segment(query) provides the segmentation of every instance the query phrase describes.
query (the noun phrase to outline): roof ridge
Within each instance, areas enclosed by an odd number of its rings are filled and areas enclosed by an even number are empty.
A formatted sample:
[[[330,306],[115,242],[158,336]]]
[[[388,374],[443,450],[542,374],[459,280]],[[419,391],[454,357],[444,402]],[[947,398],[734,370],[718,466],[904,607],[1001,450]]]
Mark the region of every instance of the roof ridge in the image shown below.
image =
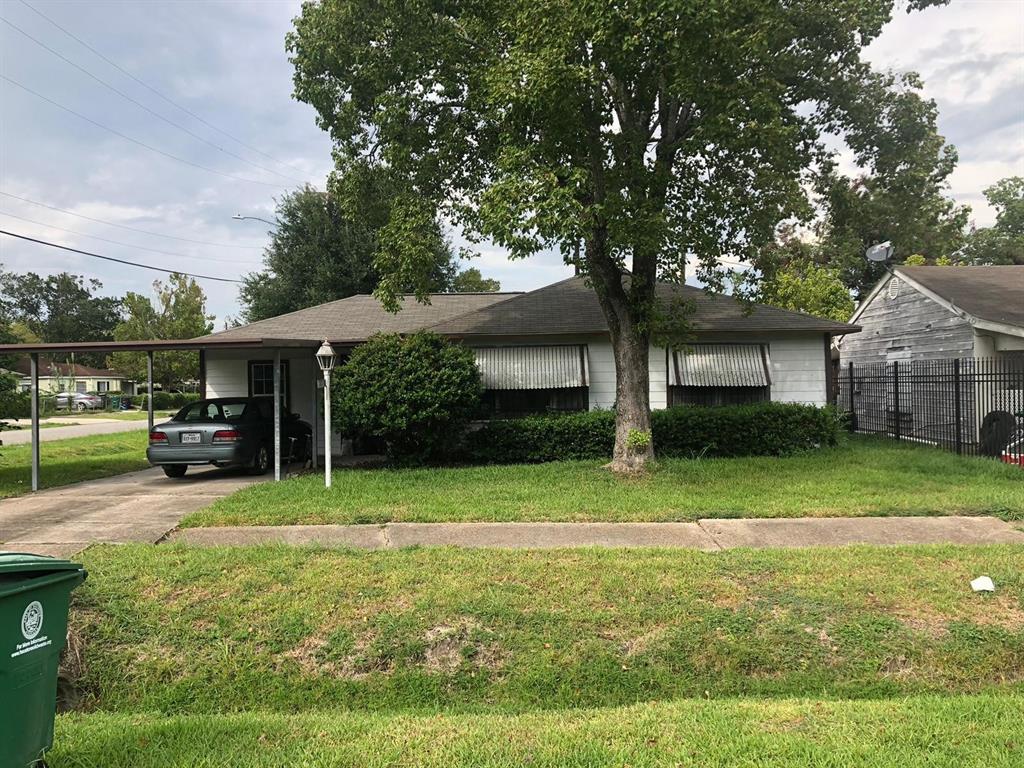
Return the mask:
[[[581,277],[580,275],[575,275],[529,291],[518,292],[501,301],[498,301],[483,307],[476,308],[445,319],[424,327],[420,330],[429,331],[436,327],[459,320],[471,315],[503,305],[518,298],[524,298]]]

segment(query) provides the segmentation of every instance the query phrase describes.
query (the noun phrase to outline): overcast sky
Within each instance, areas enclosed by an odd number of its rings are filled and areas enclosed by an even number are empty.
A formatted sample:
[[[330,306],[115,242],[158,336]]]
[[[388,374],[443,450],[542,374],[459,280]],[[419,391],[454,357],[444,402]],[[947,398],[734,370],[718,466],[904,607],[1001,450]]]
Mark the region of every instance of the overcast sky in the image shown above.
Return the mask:
[[[299,2],[29,2],[52,21],[100,53],[108,62],[17,0],[0,0],[0,95],[0,193],[0,212],[0,228],[105,255],[210,275],[235,278],[258,267],[267,227],[259,222],[231,220],[234,213],[273,218],[274,197],[306,180],[321,186],[331,166],[329,140],[316,126],[312,109],[291,99],[291,73],[283,41]],[[940,109],[939,130],[959,149],[960,161],[950,192],[958,201],[972,205],[976,224],[990,225],[994,215],[984,204],[981,189],[1007,175],[1024,175],[1024,0],[955,0],[951,6],[897,16],[867,55],[876,66],[919,71]],[[112,264],[0,236],[0,259],[7,270],[45,273],[69,271],[101,279],[106,293],[147,292],[158,273]],[[498,249],[487,248],[475,264],[510,290],[534,289],[569,273],[555,256],[510,263]],[[202,281],[219,324],[237,310],[237,287],[231,284]],[[173,239],[97,223],[89,218],[183,239]],[[94,76],[137,101],[151,112],[111,91]],[[153,112],[205,139],[205,143],[155,116]]]

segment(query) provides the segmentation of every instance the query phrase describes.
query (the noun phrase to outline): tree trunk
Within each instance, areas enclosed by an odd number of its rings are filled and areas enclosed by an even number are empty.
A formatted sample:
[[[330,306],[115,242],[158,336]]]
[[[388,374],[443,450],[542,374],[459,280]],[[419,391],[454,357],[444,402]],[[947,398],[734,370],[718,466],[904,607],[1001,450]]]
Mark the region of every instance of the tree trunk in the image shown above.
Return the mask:
[[[644,471],[649,461],[653,459],[653,441],[651,437],[651,428],[649,386],[649,339],[647,334],[639,333],[631,322],[620,320],[620,331],[612,333],[611,338],[616,370],[616,422],[615,441],[612,461],[607,467],[616,473],[635,473]]]
[[[648,270],[651,274],[639,278],[635,271],[628,277],[608,254],[607,229],[597,226],[585,243],[588,272],[608,324],[616,371],[616,433],[612,460],[606,467],[620,473],[642,473],[653,456],[653,442],[651,435],[649,384],[649,358],[650,324],[641,313],[654,301],[654,285],[653,266]],[[623,282],[630,283],[628,291]]]

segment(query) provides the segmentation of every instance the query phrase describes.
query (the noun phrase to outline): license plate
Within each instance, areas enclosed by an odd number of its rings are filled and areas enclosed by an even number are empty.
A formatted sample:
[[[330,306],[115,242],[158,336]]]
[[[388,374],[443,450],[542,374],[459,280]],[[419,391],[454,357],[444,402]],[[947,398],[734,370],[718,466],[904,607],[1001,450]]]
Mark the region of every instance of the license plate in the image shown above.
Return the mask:
[[[201,443],[201,433],[197,432],[185,432],[187,433],[182,433],[181,438],[182,443]]]

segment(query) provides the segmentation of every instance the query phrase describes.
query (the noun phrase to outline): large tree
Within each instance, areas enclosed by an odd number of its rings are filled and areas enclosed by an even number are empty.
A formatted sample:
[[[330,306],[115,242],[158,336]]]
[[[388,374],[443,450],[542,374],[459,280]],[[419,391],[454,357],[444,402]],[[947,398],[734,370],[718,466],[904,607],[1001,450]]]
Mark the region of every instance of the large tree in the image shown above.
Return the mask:
[[[192,278],[174,272],[166,283],[155,281],[153,286],[156,297],[155,305],[148,296],[129,292],[123,301],[128,317],[114,329],[114,338],[119,341],[136,340],[186,339],[207,334],[213,330],[213,316],[206,313],[206,297],[200,285]],[[165,351],[154,354],[154,381],[168,390],[198,376],[198,353],[189,351]],[[116,352],[107,357],[109,366],[137,381],[145,381],[147,377],[146,353],[130,352]]]
[[[276,209],[277,224],[264,256],[264,270],[246,275],[240,293],[243,321],[251,322],[362,293],[370,293],[379,285],[380,277],[375,260],[379,245],[379,232],[390,218],[392,193],[387,175],[364,166],[332,177],[327,193],[307,185],[283,196]],[[454,252],[436,218],[419,235],[420,245],[425,250],[430,267],[425,275],[413,274],[399,280],[399,290],[411,292],[421,286],[431,293],[458,290],[455,279],[473,282],[473,276],[466,277],[457,269],[461,255]]]
[[[937,110],[933,101],[922,98],[917,89],[922,85],[915,75],[906,75],[906,87],[895,94],[886,121],[879,126],[878,143],[870,169],[862,169],[854,176],[843,175],[833,166],[825,167],[816,182],[823,215],[816,225],[818,244],[817,260],[838,271],[845,284],[859,296],[863,296],[883,276],[885,266],[864,259],[866,247],[889,240],[894,246],[893,263],[899,263],[913,254],[923,255],[929,261],[949,257],[962,246],[970,209],[957,204],[948,194],[948,178],[957,165],[957,153],[936,130]]]
[[[419,234],[442,212],[472,236],[490,237],[517,259],[554,247],[590,279],[608,323],[617,373],[616,438],[612,469],[640,469],[652,454],[653,442],[630,435],[650,432],[648,349],[662,314],[654,293],[658,278],[679,279],[688,255],[699,260],[698,273],[711,288],[723,285],[720,257],[756,262],[781,220],[811,214],[805,186],[827,158],[825,135],[842,135],[860,166],[872,168],[902,92],[914,84],[899,77],[875,72],[859,56],[889,19],[895,0],[793,0],[783,3],[760,0],[518,0],[429,2],[401,0],[325,0],[305,3],[288,42],[295,63],[295,96],[316,108],[320,124],[332,134],[339,168],[367,166],[386,170],[396,189],[389,219],[381,231],[379,296],[393,300],[401,278],[425,273],[429,258]],[[932,4],[931,0],[909,0],[908,10]]]
[[[6,328],[23,340],[40,340],[45,342],[106,341],[112,339],[114,329],[123,316],[120,299],[97,295],[102,288],[100,281],[64,272],[54,275],[41,276],[35,273],[0,272],[0,315]],[[91,365],[102,365],[102,355],[79,354],[76,361]]]

